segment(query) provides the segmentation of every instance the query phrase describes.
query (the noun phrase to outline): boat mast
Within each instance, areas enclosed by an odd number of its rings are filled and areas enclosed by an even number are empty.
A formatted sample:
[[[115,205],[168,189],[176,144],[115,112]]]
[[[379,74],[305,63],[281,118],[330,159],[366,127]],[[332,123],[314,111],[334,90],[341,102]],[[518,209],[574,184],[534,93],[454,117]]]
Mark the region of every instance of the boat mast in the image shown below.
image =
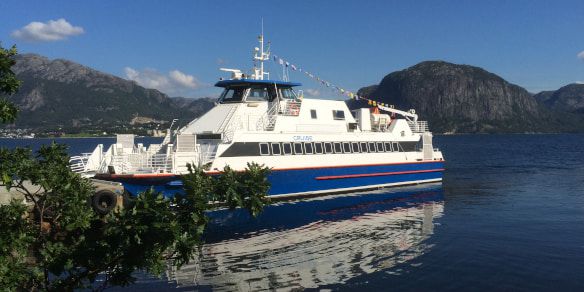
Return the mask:
[[[269,78],[269,72],[264,72],[264,61],[269,60],[269,54],[270,56],[269,47],[266,51],[264,48],[264,41],[263,22],[262,18],[261,34],[258,38],[259,40],[260,46],[255,48],[254,61],[259,61],[259,69],[254,63],[254,79],[259,80],[264,80],[264,76],[268,76],[266,77]]]

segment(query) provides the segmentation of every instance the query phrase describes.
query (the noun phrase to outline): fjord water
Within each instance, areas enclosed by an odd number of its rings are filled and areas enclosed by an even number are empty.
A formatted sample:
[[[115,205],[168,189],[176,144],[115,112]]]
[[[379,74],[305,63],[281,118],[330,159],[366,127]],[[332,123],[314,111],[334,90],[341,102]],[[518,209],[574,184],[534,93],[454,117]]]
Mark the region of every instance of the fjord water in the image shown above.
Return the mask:
[[[584,291],[584,135],[463,135],[435,137],[435,146],[442,150],[447,160],[443,183],[334,196],[269,206],[261,216],[253,220],[242,210],[211,213],[212,220],[198,258],[180,270],[169,268],[166,279],[161,280],[142,274],[131,290],[155,290],[175,288],[182,290],[224,291],[287,290],[295,289],[347,291],[465,291],[469,290],[558,291]],[[92,149],[97,139],[75,139],[75,151],[84,152]],[[1,140],[0,146],[12,146],[28,140]]]

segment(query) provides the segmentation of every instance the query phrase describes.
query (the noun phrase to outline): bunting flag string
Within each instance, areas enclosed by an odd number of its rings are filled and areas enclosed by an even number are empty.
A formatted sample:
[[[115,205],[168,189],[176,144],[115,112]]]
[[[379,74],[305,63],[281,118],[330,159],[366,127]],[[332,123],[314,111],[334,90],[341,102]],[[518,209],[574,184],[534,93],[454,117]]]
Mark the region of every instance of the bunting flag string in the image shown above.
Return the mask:
[[[336,85],[325,80],[294,64],[276,55],[273,55],[273,61],[278,64],[282,66],[287,68],[291,68],[293,71],[297,71],[303,73],[308,77],[325,86],[337,92],[342,95],[349,97],[350,99],[367,101],[368,104],[375,107],[379,105],[383,107],[393,107],[388,104],[384,103],[365,97],[359,95]]]

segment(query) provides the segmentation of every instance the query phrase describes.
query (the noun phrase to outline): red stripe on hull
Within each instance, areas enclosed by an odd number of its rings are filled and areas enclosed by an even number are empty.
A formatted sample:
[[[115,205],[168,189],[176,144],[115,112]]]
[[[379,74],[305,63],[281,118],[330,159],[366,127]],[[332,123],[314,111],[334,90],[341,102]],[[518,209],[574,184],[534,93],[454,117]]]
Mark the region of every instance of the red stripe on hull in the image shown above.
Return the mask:
[[[437,172],[444,171],[445,169],[444,168],[440,168],[441,169],[419,170],[406,171],[392,172],[370,173],[360,174],[339,175],[337,176],[325,176],[315,177],[316,180],[325,180],[342,179],[353,178],[366,177],[387,176],[391,175],[412,174],[422,173]]]

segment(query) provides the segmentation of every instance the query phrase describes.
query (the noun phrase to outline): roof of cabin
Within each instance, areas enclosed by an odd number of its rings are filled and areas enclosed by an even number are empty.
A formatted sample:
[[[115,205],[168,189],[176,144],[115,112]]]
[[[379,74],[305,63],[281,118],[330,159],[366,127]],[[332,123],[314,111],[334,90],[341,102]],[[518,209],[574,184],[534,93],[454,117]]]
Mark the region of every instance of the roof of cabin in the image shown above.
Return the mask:
[[[254,84],[266,84],[270,85],[275,84],[279,87],[290,87],[301,86],[301,83],[289,82],[274,80],[266,80],[246,79],[232,79],[228,80],[222,80],[216,83],[215,86],[217,87],[242,86]]]

